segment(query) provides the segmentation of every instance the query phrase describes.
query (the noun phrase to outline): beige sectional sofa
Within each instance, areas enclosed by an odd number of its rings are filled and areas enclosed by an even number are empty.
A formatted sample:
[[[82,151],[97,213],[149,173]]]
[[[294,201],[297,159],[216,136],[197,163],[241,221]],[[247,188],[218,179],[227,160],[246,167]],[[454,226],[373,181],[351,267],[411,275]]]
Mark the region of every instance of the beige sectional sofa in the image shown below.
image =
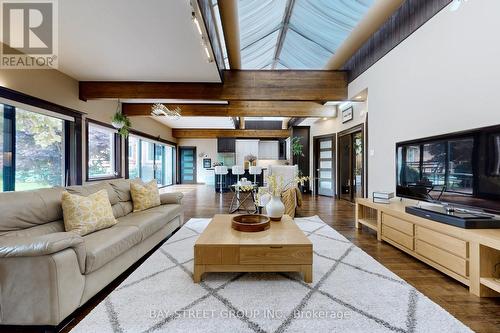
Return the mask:
[[[129,180],[120,179],[91,185],[68,187],[70,193],[87,195],[106,188],[118,224],[111,227],[83,236],[64,231],[63,217],[61,205],[61,195],[64,188],[55,188],[21,192],[0,193],[0,325],[58,325],[67,317],[183,224],[183,215],[181,203],[182,193],[161,194],[161,205],[141,212],[132,212]]]

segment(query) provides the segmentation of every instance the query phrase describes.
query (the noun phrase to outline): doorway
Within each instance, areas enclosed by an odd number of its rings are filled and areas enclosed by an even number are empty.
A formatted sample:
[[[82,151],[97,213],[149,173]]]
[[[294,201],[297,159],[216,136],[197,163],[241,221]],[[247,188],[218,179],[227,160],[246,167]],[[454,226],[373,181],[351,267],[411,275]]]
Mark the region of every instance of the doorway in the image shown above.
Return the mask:
[[[196,147],[179,147],[179,176],[180,184],[196,184],[197,180],[196,179]]]
[[[313,138],[314,150],[315,189],[318,195],[333,197],[335,194],[335,154],[336,156],[335,147],[335,134],[329,134],[331,135],[317,136]]]
[[[354,202],[356,198],[363,197],[364,195],[364,153],[365,149],[364,138],[364,126],[361,124],[343,132],[339,133],[339,185],[338,190],[340,198],[349,201]]]

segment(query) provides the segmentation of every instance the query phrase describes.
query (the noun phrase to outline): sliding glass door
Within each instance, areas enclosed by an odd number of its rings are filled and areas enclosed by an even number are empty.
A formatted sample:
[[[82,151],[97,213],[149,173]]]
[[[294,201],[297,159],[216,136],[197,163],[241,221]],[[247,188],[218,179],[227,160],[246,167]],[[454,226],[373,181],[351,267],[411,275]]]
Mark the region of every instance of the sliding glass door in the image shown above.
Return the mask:
[[[175,147],[162,143],[143,138],[135,135],[130,135],[128,139],[128,176],[130,179],[139,177],[146,182],[155,178],[159,186],[173,185],[173,169],[174,171],[173,161],[174,151]]]
[[[65,134],[65,120],[52,116],[26,110],[6,104],[0,104],[0,191],[19,191],[65,185],[67,176]]]

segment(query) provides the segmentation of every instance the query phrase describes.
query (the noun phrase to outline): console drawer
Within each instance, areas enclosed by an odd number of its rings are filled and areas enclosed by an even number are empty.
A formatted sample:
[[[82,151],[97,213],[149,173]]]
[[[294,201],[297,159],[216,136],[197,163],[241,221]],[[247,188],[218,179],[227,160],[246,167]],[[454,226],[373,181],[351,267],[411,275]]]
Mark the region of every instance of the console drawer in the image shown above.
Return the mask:
[[[468,275],[468,264],[467,260],[454,255],[439,248],[420,240],[416,240],[416,252],[426,258],[462,276],[467,277]]]
[[[443,234],[420,226],[416,226],[416,239],[424,241],[434,246],[452,253],[462,258],[468,258],[468,243],[465,241]]]
[[[413,237],[406,234],[402,232],[387,226],[383,224],[382,227],[382,236],[392,241],[397,243],[406,248],[410,250],[414,250],[414,241]]]
[[[410,236],[414,236],[414,224],[398,218],[386,214],[382,214],[382,224],[384,224],[394,229],[404,233]]]
[[[242,264],[312,264],[312,246],[246,246],[240,247],[239,256],[239,263]]]

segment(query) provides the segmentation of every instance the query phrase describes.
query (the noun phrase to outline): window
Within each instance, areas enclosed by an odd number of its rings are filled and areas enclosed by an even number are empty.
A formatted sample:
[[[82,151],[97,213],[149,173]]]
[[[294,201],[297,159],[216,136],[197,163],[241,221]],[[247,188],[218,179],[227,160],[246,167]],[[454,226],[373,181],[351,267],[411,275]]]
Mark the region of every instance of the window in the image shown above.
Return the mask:
[[[146,182],[155,178],[159,186],[173,185],[174,171],[174,158],[175,146],[170,145],[160,142],[134,135],[128,136],[128,145],[127,149],[128,155],[127,159],[128,167],[128,178],[140,178]]]
[[[23,108],[7,104],[0,104],[0,191],[19,191],[58,186],[63,186],[71,183],[71,169],[75,168],[71,161],[74,160],[70,153],[72,145],[66,143],[75,142],[69,135],[74,132],[74,118],[62,116],[52,116],[53,112],[40,110],[40,112],[29,111]],[[14,105],[19,104],[12,101]]]
[[[96,123],[92,121],[87,121],[87,180],[97,180],[115,178],[120,177],[120,137],[115,129],[106,125]]]

